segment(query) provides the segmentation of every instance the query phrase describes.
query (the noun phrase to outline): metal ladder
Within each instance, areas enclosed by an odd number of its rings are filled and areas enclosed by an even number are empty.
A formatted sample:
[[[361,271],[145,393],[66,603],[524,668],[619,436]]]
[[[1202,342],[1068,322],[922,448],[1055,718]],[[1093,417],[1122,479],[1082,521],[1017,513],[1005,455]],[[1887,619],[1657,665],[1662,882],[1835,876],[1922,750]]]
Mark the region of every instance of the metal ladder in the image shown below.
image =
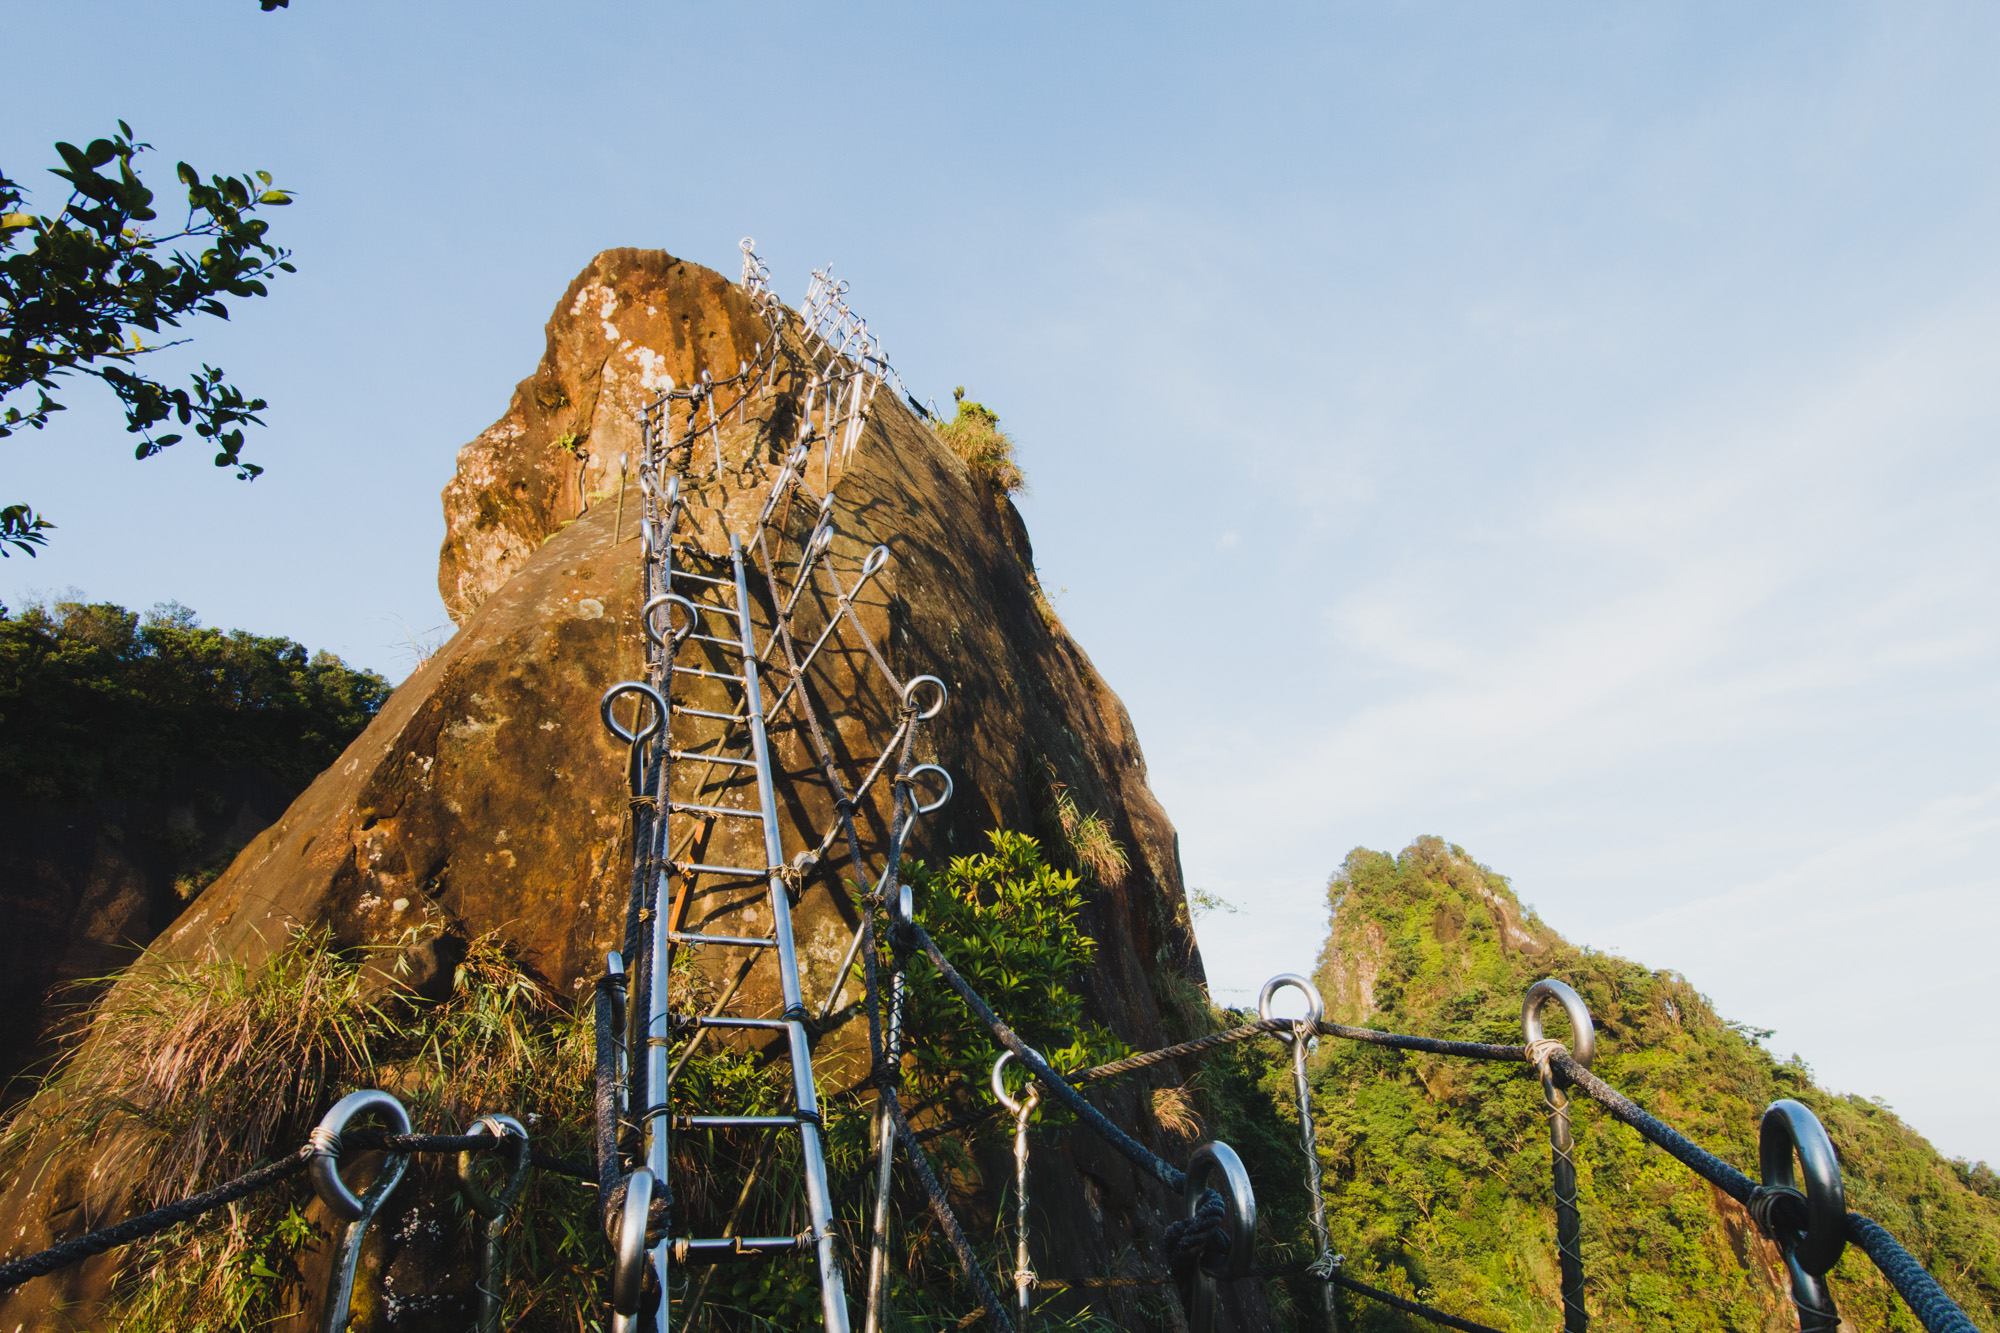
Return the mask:
[[[629,1055],[635,1067],[643,1057],[650,1102],[642,1117],[646,1165],[654,1181],[669,1181],[671,1133],[716,1128],[799,1133],[810,1229],[805,1236],[703,1238],[663,1236],[650,1255],[662,1295],[657,1329],[667,1329],[668,1263],[703,1259],[773,1257],[811,1247],[817,1260],[825,1325],[829,1333],[847,1333],[850,1324],[842,1274],[834,1249],[830,1197],[817,1095],[792,928],[784,852],[773,784],[748,584],[741,542],[731,534],[729,580],[675,568],[670,546],[659,555],[666,593],[655,599],[680,608],[688,624],[662,634],[668,723],[660,752],[663,826],[670,813],[752,820],[761,824],[765,865],[751,868],[686,861],[664,863],[656,885],[649,952],[651,1001],[644,1029],[633,1033]],[[775,1019],[704,1015],[691,1019],[695,1028],[764,1030],[781,1034],[792,1073],[795,1111],[781,1116],[674,1114],[667,1059],[675,1027],[668,992],[673,952],[679,947],[704,945],[776,951],[784,1015]],[[666,893],[669,872],[682,875],[691,901],[696,878],[766,881],[774,928],[770,938],[706,934],[680,930]],[[671,799],[671,764],[677,759],[754,770],[758,800],[755,810]],[[732,715],[681,704],[676,678],[721,679],[741,690],[742,708]],[[677,748],[671,722],[675,717],[720,722],[717,746],[740,745],[739,729],[748,729],[749,755],[710,753],[692,739]],[[679,665],[679,650],[686,641],[712,646],[736,672]],[[706,633],[713,612],[734,620],[734,636]],[[708,595],[733,597],[733,605],[702,600]]]

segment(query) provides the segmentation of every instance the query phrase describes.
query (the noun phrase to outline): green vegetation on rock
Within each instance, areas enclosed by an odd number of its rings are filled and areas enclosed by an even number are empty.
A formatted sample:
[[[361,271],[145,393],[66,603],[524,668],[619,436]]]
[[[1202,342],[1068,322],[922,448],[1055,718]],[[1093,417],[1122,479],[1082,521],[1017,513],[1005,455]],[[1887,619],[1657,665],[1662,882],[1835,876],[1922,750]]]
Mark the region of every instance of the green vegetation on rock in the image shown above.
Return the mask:
[[[1013,441],[999,426],[999,416],[984,404],[964,398],[965,390],[961,386],[953,393],[958,405],[953,420],[936,425],[936,434],[967,466],[975,477],[1001,495],[1012,494],[1025,488],[1025,476],[1015,459]]]
[[[301,931],[261,965],[145,956],[108,990],[94,1015],[107,1039],[79,1046],[0,1131],[0,1167],[35,1172],[78,1152],[113,1143],[139,1203],[156,1206],[292,1152],[333,1099],[357,1087],[384,1087],[404,1102],[420,1132],[459,1133],[479,1115],[504,1109],[526,1123],[537,1151],[570,1158],[589,1155],[592,1058],[587,1006],[579,1023],[541,981],[494,940],[456,941],[431,922],[380,948],[340,949],[321,931]],[[239,1330],[263,1327],[295,1311],[312,1248],[329,1251],[340,1230],[299,1178],[158,1235],[130,1250],[115,1296],[115,1326],[126,1330]],[[506,1240],[513,1271],[536,1279],[509,1285],[509,1328],[577,1328],[578,1312],[594,1312],[603,1259],[591,1195],[560,1177],[538,1172],[517,1207]],[[450,1158],[416,1158],[397,1194],[413,1220],[387,1243],[383,1273],[405,1252],[433,1284],[468,1292],[474,1277],[473,1216],[458,1201]],[[366,1317],[381,1283],[357,1284],[357,1311]],[[455,1295],[443,1304],[454,1315],[467,1308]]]
[[[1505,879],[1439,839],[1422,838],[1398,856],[1356,849],[1328,887],[1333,927],[1315,977],[1335,1021],[1421,1035],[1518,1044],[1522,995],[1541,976],[1565,979],[1587,999],[1598,1034],[1597,1072],[1617,1089],[1754,1178],[1758,1117],[1775,1098],[1798,1098],[1822,1119],[1840,1156],[1849,1206],[1887,1225],[1983,1328],[2000,1327],[2000,1207],[1988,1167],[1946,1161],[1880,1102],[1821,1091],[1804,1063],[1774,1059],[1742,1026],[1721,1019],[1684,978],[1568,944],[1522,908]],[[1524,1067],[1406,1053],[1327,1038],[1310,1062],[1316,1132],[1335,1247],[1351,1276],[1506,1330],[1561,1326],[1546,1122],[1539,1085]],[[1773,1248],[1738,1206],[1582,1095],[1572,1095],[1589,1307],[1596,1330],[1795,1330]],[[1256,1180],[1271,1260],[1310,1257],[1289,1060],[1276,1043],[1257,1043],[1211,1065],[1205,1075],[1214,1132],[1242,1149]],[[1858,1328],[1912,1330],[1920,1327],[1866,1257],[1850,1246],[1829,1277],[1844,1318]],[[1369,1301],[1343,1298],[1348,1330],[1414,1330],[1428,1326]],[[1300,1278],[1279,1299],[1296,1327],[1316,1319],[1317,1290]],[[1550,1036],[1567,1037],[1566,1021],[1550,1006]]]
[[[503,1110],[526,1122],[538,1153],[587,1162],[592,1154],[592,998],[568,1005],[494,937],[464,941],[430,918],[390,945],[342,949],[324,931],[301,931],[261,965],[146,955],[104,993],[92,1017],[106,1039],[78,1046],[0,1130],[0,1171],[30,1171],[115,1141],[139,1204],[161,1204],[293,1151],[326,1106],[349,1089],[380,1086],[404,1101],[419,1132],[457,1133],[480,1114]],[[1075,986],[1095,947],[1077,926],[1082,900],[1076,876],[1047,866],[1033,838],[996,831],[989,854],[957,858],[935,871],[909,864],[922,920],[969,977],[1059,1063],[1075,1068],[1125,1052],[1085,1015]],[[325,1252],[337,1232],[300,1178],[136,1246],[117,1288],[117,1327],[138,1330],[254,1329],[297,1312],[313,1247]],[[538,1171],[509,1223],[506,1328],[569,1331],[603,1326],[607,1255],[592,1190]],[[368,1319],[387,1278],[405,1274],[413,1327],[461,1328],[473,1277],[475,1220],[459,1202],[447,1158],[418,1157],[391,1202],[356,1297],[357,1318]],[[799,1175],[795,1138],[726,1129],[675,1136],[680,1217],[704,1234],[786,1234],[795,1228]],[[994,1047],[920,957],[911,962],[905,1105],[918,1124],[940,1122],[982,1098]],[[809,1260],[717,1266],[675,1293],[681,1323],[713,1330],[791,1328],[816,1321],[820,1296]],[[899,1170],[892,1233],[892,1330],[933,1329],[973,1304],[912,1180]],[[823,1092],[823,1110],[850,1293],[865,1291],[866,1231],[872,1176],[873,1098],[859,1088]],[[780,1115],[790,1106],[789,1072],[747,1046],[711,1046],[685,1063],[676,1099]],[[961,1206],[983,1195],[981,1138],[1002,1132],[993,1125],[931,1145]],[[684,953],[675,972],[676,1008],[700,1008],[707,986]],[[990,1251],[991,1217],[965,1212],[976,1242]],[[1037,1320],[1036,1328],[1085,1327],[1087,1318]]]

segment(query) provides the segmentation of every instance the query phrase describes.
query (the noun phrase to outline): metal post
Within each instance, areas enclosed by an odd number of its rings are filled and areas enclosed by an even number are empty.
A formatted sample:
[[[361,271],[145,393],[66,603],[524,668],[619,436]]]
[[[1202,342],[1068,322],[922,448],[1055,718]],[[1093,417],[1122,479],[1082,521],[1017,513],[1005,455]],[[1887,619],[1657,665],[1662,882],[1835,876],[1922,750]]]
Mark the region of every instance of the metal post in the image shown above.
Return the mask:
[[[1561,1003],[1571,1023],[1573,1049],[1569,1057],[1588,1068],[1594,1057],[1594,1030],[1586,1004],[1573,988],[1558,980],[1544,979],[1533,984],[1523,1002],[1523,1025],[1529,1059],[1536,1064],[1548,1113],[1552,1154],[1552,1191],[1556,1208],[1556,1227],[1565,1333],[1587,1333],[1589,1318],[1585,1303],[1576,1174],[1567,1098],[1556,1087],[1552,1063],[1553,1055],[1563,1050],[1561,1044],[1544,1037],[1539,1014],[1544,1001],[1553,998]]]
[[[1039,1089],[1031,1076],[1022,1097],[1017,1100],[1007,1092],[1004,1080],[1004,1068],[1013,1055],[1012,1051],[1003,1051],[992,1068],[991,1087],[998,1101],[1015,1116],[1014,1154],[1016,1163],[1016,1265],[1015,1278],[1018,1317],[1017,1328],[1025,1333],[1036,1279],[1031,1266],[1028,1235],[1028,1125],[1039,1099]]]
[[[1299,1114],[1301,1148],[1306,1167],[1306,1187],[1312,1203],[1311,1224],[1318,1253],[1310,1272],[1325,1279],[1322,1290],[1325,1321],[1328,1333],[1338,1333],[1338,1311],[1331,1277],[1341,1259],[1333,1254],[1327,1224],[1316,1136],[1312,1120],[1307,1058],[1317,1044],[1317,1026],[1324,1017],[1324,1002],[1313,983],[1299,974],[1280,974],[1267,982],[1260,993],[1257,1011],[1261,1020],[1271,1019],[1271,1001],[1279,989],[1291,988],[1301,991],[1307,999],[1308,1014],[1296,1023],[1292,1034],[1278,1034],[1291,1045],[1295,1093]]]
[[[881,1321],[887,1304],[886,1285],[890,1195],[892,1182],[895,1141],[894,1125],[885,1104],[877,1104],[878,1165],[870,1243],[870,1264],[865,1333],[880,1333]],[[900,1029],[904,989],[903,971],[899,968],[891,974],[884,1054],[889,1078],[898,1078],[900,1070]],[[898,885],[898,919],[910,921],[913,911],[913,893],[908,883]],[[884,882],[890,872],[885,867]]]

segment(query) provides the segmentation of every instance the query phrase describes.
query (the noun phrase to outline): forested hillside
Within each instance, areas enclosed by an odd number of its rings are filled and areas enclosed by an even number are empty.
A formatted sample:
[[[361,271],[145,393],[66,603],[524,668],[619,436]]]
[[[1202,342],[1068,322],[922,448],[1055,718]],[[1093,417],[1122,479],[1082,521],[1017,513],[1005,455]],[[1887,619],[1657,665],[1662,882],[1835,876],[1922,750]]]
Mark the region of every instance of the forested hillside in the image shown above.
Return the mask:
[[[1438,838],[1422,838],[1399,855],[1356,849],[1328,886],[1332,927],[1315,976],[1334,1022],[1496,1043],[1519,1042],[1521,997],[1537,977],[1564,978],[1585,996],[1598,1032],[1597,1073],[1649,1110],[1754,1178],[1758,1117],[1778,1097],[1802,1100],[1823,1120],[1841,1158],[1849,1208],[1885,1223],[1985,1329],[2000,1328],[2000,1182],[1986,1165],[1946,1160],[1881,1102],[1821,1090],[1805,1062],[1773,1058],[1755,1030],[1722,1018],[1684,978],[1569,944],[1521,906],[1505,879]],[[1310,1062],[1318,1149],[1326,1180],[1334,1245],[1352,1276],[1507,1330],[1561,1327],[1546,1127],[1539,1085],[1523,1066],[1448,1059],[1325,1039]],[[1743,1209],[1580,1096],[1573,1099],[1589,1307],[1597,1330],[1796,1330],[1773,1247],[1756,1233]],[[1310,1256],[1290,1068],[1276,1043],[1257,1043],[1206,1073],[1213,1130],[1250,1158],[1272,1258]],[[1847,1327],[1903,1330],[1920,1328],[1865,1257],[1850,1247],[1829,1277]],[[1345,1329],[1380,1330],[1427,1327],[1368,1301],[1344,1302]],[[1317,1321],[1317,1284],[1293,1282],[1287,1318],[1305,1328]],[[1551,1035],[1568,1031],[1551,1006]]]
[[[53,989],[122,967],[364,728],[390,693],[384,678],[283,638],[203,627],[189,609],[168,603],[143,616],[112,604],[67,600],[0,614],[0,998],[14,1018],[0,1034],[0,1081],[18,1070],[42,1044],[55,1013],[44,1006]]]

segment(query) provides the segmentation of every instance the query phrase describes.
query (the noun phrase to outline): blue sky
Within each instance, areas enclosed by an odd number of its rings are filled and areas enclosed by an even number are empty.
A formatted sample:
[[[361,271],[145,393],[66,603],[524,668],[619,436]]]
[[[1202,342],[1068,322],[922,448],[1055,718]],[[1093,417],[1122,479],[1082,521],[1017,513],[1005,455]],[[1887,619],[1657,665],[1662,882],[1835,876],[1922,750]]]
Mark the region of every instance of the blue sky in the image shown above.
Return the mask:
[[[8,497],[34,499],[62,526],[44,557],[0,565],[0,597],[71,587],[136,606],[178,598],[210,622],[290,635],[400,677],[414,638],[446,623],[434,586],[439,487],[539,354],[541,325],[569,278],[603,246],[655,245],[732,272],[736,239],[754,234],[788,300],[831,261],[919,394],[968,385],[1015,433],[1033,490],[1023,503],[1058,609],[1131,708],[1193,882],[1240,905],[1201,924],[1219,998],[1242,1002],[1270,972],[1309,965],[1324,924],[1324,881],[1348,850],[1440,833],[1502,872],[1568,938],[1683,972],[1729,1015],[1771,1029],[1833,1088],[1883,1097],[1946,1152],[2000,1160],[2000,764],[2000,544],[1994,536],[2000,417],[2000,84],[1990,76],[2000,11],[1970,4],[847,5],[395,4],[197,0],[177,6],[16,0],[6,26],[17,61],[0,167],[41,189],[53,139],[87,140],[121,116],[161,148],[153,171],[269,169],[300,201],[277,219],[301,271],[191,348],[273,403],[250,454],[270,472],[240,485],[188,449],[139,465],[100,396],[80,387],[57,428],[7,441]]]

